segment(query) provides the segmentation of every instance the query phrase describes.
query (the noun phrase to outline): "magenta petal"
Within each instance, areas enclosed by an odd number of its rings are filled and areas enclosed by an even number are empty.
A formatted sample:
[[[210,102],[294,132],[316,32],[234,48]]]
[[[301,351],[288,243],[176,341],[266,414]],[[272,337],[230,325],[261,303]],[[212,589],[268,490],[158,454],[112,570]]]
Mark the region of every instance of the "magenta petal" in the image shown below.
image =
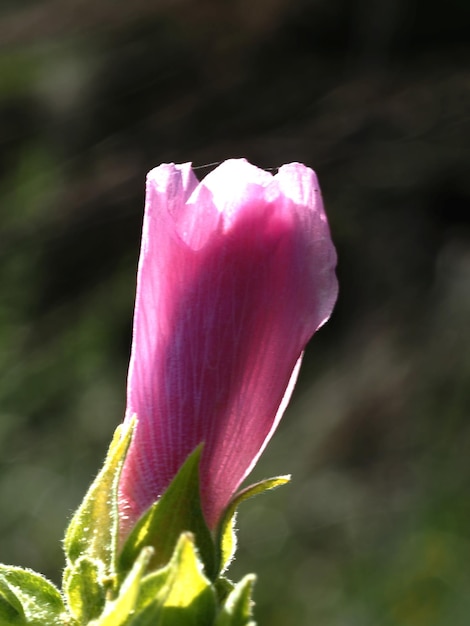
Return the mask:
[[[205,443],[201,463],[201,493],[203,509],[208,525],[213,529],[233,494],[253,466],[274,431],[292,391],[302,351],[315,330],[329,318],[338,292],[334,270],[336,258],[314,171],[299,164],[285,165],[275,177],[243,160],[227,160],[198,184],[188,165],[163,165],[149,172],[141,254],[139,265],[132,352],[129,372],[126,420],[136,413],[138,423],[120,481],[120,509],[123,533],[160,496],[191,451],[201,442]]]

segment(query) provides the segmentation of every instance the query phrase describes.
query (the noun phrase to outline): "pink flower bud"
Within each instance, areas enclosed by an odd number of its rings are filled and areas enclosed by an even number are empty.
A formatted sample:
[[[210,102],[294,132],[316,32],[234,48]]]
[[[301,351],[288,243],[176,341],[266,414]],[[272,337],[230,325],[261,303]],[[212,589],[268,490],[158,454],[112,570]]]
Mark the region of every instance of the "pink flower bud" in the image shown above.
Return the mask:
[[[202,508],[209,528],[214,528],[239,485],[250,472],[279,423],[294,386],[303,349],[315,331],[329,318],[337,296],[336,258],[315,172],[299,163],[281,166],[275,177],[242,159],[223,162],[199,184],[189,164],[162,164],[148,174],[141,254],[139,262],[132,348],[128,381],[126,421],[136,414],[138,422],[120,480],[121,532],[127,533],[140,515],[161,495],[187,457],[203,441],[200,475]]]

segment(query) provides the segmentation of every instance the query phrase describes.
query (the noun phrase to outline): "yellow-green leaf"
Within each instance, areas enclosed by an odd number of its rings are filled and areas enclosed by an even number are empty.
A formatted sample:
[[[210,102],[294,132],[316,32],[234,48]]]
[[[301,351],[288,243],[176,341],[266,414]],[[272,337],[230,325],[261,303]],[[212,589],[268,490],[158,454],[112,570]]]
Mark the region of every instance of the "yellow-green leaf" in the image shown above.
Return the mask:
[[[227,598],[220,611],[215,622],[214,626],[255,626],[255,622],[252,619],[252,591],[254,583],[256,579],[255,575],[249,574],[244,577],[235,587]]]
[[[119,595],[115,600],[108,602],[102,615],[97,619],[90,622],[88,626],[126,626],[131,624],[131,620],[136,608],[136,604],[139,594],[141,582],[153,552],[153,548],[144,548],[135,563],[119,590]]]
[[[236,547],[235,520],[236,510],[240,504],[242,502],[257,495],[276,488],[290,482],[290,475],[285,475],[264,480],[247,487],[236,494],[229,504],[219,525],[216,544],[219,552],[219,566],[218,571],[222,573],[229,565],[233,557]]]
[[[53,584],[41,575],[33,571],[11,566],[0,565],[0,614],[2,626],[63,626],[64,622],[65,610],[61,594]]]
[[[202,447],[198,446],[194,452],[190,454],[167,489],[159,499],[138,522],[127,539],[119,559],[119,570],[121,574],[127,572],[144,546],[151,545],[155,550],[150,566],[151,570],[165,566],[170,560],[177,544],[179,538],[183,532],[190,532],[194,535],[196,545],[208,576],[212,576],[215,569],[215,548],[211,534],[207,526],[201,509],[199,485],[199,474],[198,467]]]
[[[161,570],[148,575],[142,582],[141,591],[135,618],[131,621],[129,626],[212,626],[216,610],[216,593],[210,582],[204,573],[203,566],[196,549],[193,536],[189,533],[183,533],[180,537],[171,560],[167,566]],[[150,592],[153,587],[155,595],[152,601]]]
[[[116,549],[118,524],[117,509],[117,488],[121,470],[132,435],[134,422],[119,426],[116,430],[103,467],[89,489],[83,501],[74,515],[66,532],[64,546],[67,558],[69,564],[73,564],[79,558],[85,556],[102,561],[108,573],[114,572],[114,564]]]

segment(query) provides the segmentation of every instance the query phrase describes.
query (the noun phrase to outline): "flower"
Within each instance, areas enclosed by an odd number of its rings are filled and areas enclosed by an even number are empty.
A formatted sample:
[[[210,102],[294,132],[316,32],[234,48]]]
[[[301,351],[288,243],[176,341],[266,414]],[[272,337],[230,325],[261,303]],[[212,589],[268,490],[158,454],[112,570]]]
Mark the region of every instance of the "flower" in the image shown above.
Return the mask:
[[[303,350],[310,337],[329,318],[337,296],[336,258],[315,172],[298,162],[282,166],[275,176],[240,159],[225,161],[199,183],[189,164],[163,164],[148,173],[144,223],[138,272],[132,348],[128,380],[126,421],[137,415],[137,426],[120,478],[119,505],[122,533],[126,533],[145,510],[161,495],[190,453],[204,441],[200,470],[201,505],[208,527],[214,530],[234,493],[255,464],[277,426],[293,390]]]

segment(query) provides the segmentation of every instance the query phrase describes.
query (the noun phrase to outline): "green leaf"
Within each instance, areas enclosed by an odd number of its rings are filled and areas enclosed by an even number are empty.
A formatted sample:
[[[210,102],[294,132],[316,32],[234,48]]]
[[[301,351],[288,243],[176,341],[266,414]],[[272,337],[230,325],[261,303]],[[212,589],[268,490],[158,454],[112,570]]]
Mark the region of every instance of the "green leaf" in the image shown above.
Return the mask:
[[[142,581],[140,596],[136,608],[136,614],[128,626],[212,626],[216,610],[216,594],[208,578],[204,575],[202,563],[198,556],[193,537],[190,533],[183,533],[180,537],[170,562],[165,568],[150,574]]]
[[[15,567],[0,565],[0,625],[5,626],[25,625],[30,626],[62,626],[67,623],[64,604],[60,592],[54,585],[41,575],[33,571]]]
[[[75,619],[81,623],[86,624],[91,620],[98,617],[102,612],[104,608],[108,586],[106,583],[106,575],[102,561],[93,560],[88,557],[81,557],[71,566],[71,570],[64,575],[64,592],[66,595],[70,609]]]
[[[167,566],[149,574],[141,581],[136,612],[140,614],[149,606],[156,603],[162,606],[162,593],[164,598],[165,596],[166,590],[172,575],[172,567],[168,564]],[[154,612],[154,607],[151,612]]]
[[[130,572],[120,588],[118,597],[112,601],[108,602],[102,615],[97,619],[90,622],[88,626],[124,626],[131,623],[131,616],[134,614],[142,578],[152,556],[153,548],[144,548],[134,564]]]
[[[89,489],[83,501],[74,515],[66,532],[64,546],[69,566],[74,564],[80,558],[86,556],[93,560],[101,561],[106,572],[112,574],[115,570],[114,564],[117,545],[118,519],[117,506],[117,488],[121,470],[131,438],[135,421],[119,426],[116,430],[103,467]],[[71,575],[72,571],[69,567],[66,575]]]
[[[255,622],[252,619],[252,591],[254,583],[256,579],[255,575],[249,574],[242,579],[235,587],[226,600],[215,621],[214,626],[255,626]]]
[[[235,584],[231,581],[223,576],[219,576],[214,582],[214,587],[216,591],[219,603],[219,604],[223,604],[229,595],[235,588]]]
[[[22,604],[20,600],[15,593],[4,576],[0,574],[0,624],[7,624],[12,626],[17,624],[19,625],[27,623]]]
[[[235,520],[236,510],[241,502],[260,494],[286,484],[290,481],[290,476],[286,475],[263,480],[244,489],[234,496],[227,507],[218,528],[216,545],[218,550],[218,560],[219,564],[218,571],[221,573],[226,570],[234,556],[236,545]]]
[[[198,468],[202,446],[198,446],[195,451],[191,453],[167,489],[160,498],[143,516],[137,523],[126,541],[119,559],[119,572],[126,573],[143,547],[149,545],[155,548],[155,552],[150,564],[150,569],[156,569],[166,565],[170,560],[174,551],[179,538],[183,532],[190,532],[194,535],[196,544],[207,574],[210,578],[215,572],[215,549],[211,534],[207,526],[201,509],[199,485],[199,473]]]
[[[106,594],[112,587],[117,578],[115,566],[117,547],[118,525],[117,493],[120,474],[131,439],[136,418],[129,423],[119,426],[116,430],[105,460],[103,467],[89,489],[84,499],[74,515],[66,532],[64,543],[67,562],[63,578],[63,587],[71,613],[81,623],[86,623],[100,614],[103,607]]]

